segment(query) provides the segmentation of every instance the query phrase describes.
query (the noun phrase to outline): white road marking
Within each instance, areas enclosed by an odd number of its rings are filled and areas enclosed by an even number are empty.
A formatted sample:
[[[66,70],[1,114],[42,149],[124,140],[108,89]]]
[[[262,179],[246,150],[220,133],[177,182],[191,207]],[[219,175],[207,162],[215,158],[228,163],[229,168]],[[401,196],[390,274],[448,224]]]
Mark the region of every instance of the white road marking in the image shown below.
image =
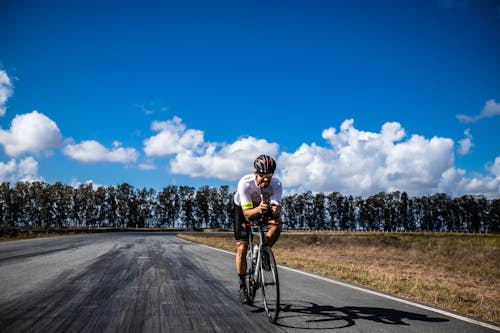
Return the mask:
[[[300,274],[315,278],[331,283],[339,285],[388,299],[423,309],[470,323],[474,324],[500,332],[500,327],[495,325],[470,318],[440,309],[417,303],[407,300],[375,291],[358,286],[346,283],[322,276],[306,272],[296,269],[280,265],[277,266],[280,268]],[[235,255],[235,253],[201,244],[189,242],[204,247],[228,254]],[[189,241],[182,239],[187,242]]]

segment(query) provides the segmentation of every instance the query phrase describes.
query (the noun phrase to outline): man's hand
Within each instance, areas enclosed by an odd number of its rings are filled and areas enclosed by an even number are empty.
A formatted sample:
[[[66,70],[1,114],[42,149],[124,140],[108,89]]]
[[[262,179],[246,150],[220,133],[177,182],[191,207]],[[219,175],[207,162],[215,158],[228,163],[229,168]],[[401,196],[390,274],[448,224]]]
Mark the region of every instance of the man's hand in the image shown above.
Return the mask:
[[[260,196],[261,197],[261,201],[259,205],[260,210],[260,214],[263,215],[267,213],[270,208],[270,205],[266,203],[265,197],[262,193]]]
[[[273,204],[271,204],[271,208],[272,212],[274,218],[278,218],[280,216],[281,210],[281,206]]]

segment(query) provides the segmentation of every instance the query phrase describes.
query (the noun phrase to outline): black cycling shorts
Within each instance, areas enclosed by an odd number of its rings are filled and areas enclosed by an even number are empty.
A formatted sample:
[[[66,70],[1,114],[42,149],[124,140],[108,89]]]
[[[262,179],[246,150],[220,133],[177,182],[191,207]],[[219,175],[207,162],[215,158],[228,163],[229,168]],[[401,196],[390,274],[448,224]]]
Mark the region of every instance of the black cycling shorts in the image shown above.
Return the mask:
[[[244,216],[242,208],[236,204],[234,204],[234,235],[236,241],[243,241],[248,240],[248,235],[250,231],[251,233],[251,228],[246,226],[247,221]],[[266,215],[267,218],[272,219],[272,214],[270,210]],[[276,219],[273,224],[279,225],[281,223],[279,219]]]
[[[234,236],[236,241],[243,241],[248,239],[248,235],[250,231],[250,227],[245,226],[246,220],[243,213],[242,207],[234,203]]]

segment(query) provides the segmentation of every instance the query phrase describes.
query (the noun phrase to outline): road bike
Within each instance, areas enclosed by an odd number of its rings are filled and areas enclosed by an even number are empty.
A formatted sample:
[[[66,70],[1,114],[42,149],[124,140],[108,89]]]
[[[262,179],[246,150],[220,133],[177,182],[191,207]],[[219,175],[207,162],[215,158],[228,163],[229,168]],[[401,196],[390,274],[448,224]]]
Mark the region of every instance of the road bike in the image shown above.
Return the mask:
[[[268,221],[266,217],[261,218],[249,221],[245,225],[251,229],[248,235],[247,268],[246,280],[249,294],[249,304],[253,304],[258,290],[260,288],[265,311],[270,321],[276,323],[280,309],[280,292],[277,266],[273,252],[271,247],[265,244],[265,234]],[[255,250],[253,245],[254,231],[258,238],[258,243]]]

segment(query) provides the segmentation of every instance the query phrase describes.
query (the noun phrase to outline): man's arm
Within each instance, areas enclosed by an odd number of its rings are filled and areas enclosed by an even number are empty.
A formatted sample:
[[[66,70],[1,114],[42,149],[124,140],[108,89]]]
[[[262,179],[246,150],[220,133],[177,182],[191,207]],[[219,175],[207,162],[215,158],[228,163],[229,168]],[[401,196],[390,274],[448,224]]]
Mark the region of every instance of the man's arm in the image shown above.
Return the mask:
[[[249,220],[258,216],[266,214],[269,209],[270,209],[270,205],[266,203],[266,201],[263,195],[261,195],[261,200],[260,204],[256,207],[252,208],[246,208],[248,209],[243,208],[243,213],[246,219]]]

